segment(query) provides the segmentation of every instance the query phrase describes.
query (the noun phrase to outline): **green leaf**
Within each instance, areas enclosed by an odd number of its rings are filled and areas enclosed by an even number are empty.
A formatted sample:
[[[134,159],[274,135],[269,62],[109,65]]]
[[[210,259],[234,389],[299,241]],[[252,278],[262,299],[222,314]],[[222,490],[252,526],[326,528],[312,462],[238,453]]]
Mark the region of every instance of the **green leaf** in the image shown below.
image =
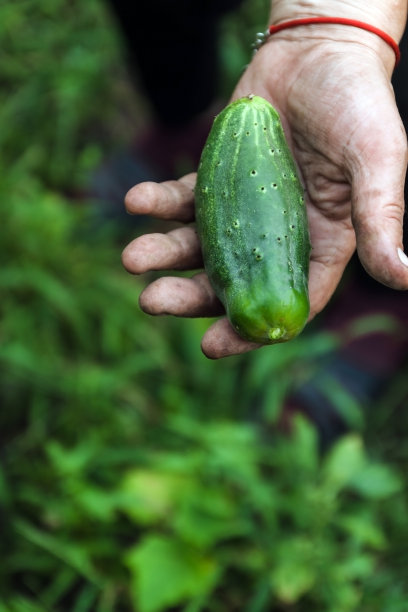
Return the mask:
[[[40,549],[46,550],[52,555],[61,560],[91,582],[97,584],[99,583],[99,576],[93,567],[89,557],[89,552],[84,545],[77,540],[72,542],[67,541],[62,538],[55,537],[45,531],[38,529],[27,522],[23,520],[17,519],[14,523],[14,527],[18,533]]]
[[[293,420],[293,438],[292,440],[295,451],[296,460],[301,469],[309,471],[313,473],[317,471],[319,461],[318,446],[318,438],[315,426],[302,416],[296,415]]]
[[[375,564],[375,560],[373,556],[368,554],[355,554],[350,556],[340,563],[337,564],[333,570],[336,575],[339,582],[348,582],[359,579],[363,579],[371,575],[374,570]]]
[[[386,539],[383,530],[374,521],[374,516],[366,512],[362,514],[353,514],[339,517],[337,523],[344,531],[350,535],[354,542],[369,546],[375,549],[381,550],[385,548],[386,544]]]
[[[271,581],[274,591],[279,599],[286,604],[294,603],[298,600],[313,587],[316,579],[316,571],[313,565],[313,543],[302,537],[293,537],[281,543],[276,552],[275,559],[277,564],[271,575]]]
[[[75,600],[75,604],[72,608],[72,612],[90,612],[95,609],[95,602],[98,592],[94,585],[86,584],[82,589]]]
[[[221,540],[235,536],[247,535],[252,529],[251,523],[240,516],[236,502],[228,498],[228,491],[222,488],[206,487],[197,485],[185,498],[179,505],[172,521],[172,526],[183,539],[201,548],[210,546]]]
[[[272,580],[276,594],[281,601],[287,604],[291,604],[297,601],[312,588],[316,577],[314,571],[307,567],[299,565],[295,562],[292,564],[282,565],[277,568],[273,574]]]
[[[364,424],[363,410],[361,406],[351,392],[350,392],[333,376],[327,374],[318,379],[317,385],[319,389],[328,399],[333,405],[336,410],[350,428],[360,431]]]
[[[62,571],[57,572],[55,577],[51,578],[45,590],[41,591],[41,601],[50,609],[57,607],[57,602],[70,592],[78,578],[77,573],[70,567],[63,566]]]
[[[325,459],[323,470],[325,480],[324,484],[335,490],[339,490],[345,487],[358,472],[360,472],[365,463],[365,457],[363,445],[361,437],[356,434],[350,434],[345,436],[336,443]]]
[[[179,500],[185,489],[191,487],[191,480],[183,475],[175,474],[146,469],[136,469],[128,472],[123,479],[121,487],[124,493],[122,507],[125,512],[137,522],[144,524],[150,524],[166,518],[172,511],[177,500]]]
[[[64,477],[72,476],[78,476],[82,474],[90,461],[96,454],[95,444],[88,440],[71,448],[65,447],[56,440],[49,440],[46,445],[46,451],[54,468]]]
[[[155,535],[147,535],[141,543],[130,550],[127,556],[127,563],[132,573],[132,594],[135,608],[140,612],[157,612],[181,603],[191,598],[196,597],[210,589],[217,574],[217,565],[214,560],[199,553],[193,548],[170,537]]]
[[[121,496],[116,491],[105,488],[92,486],[88,483],[76,483],[75,490],[77,502],[86,515],[97,521],[106,522],[112,521],[116,510],[122,500]]]
[[[15,598],[9,601],[5,602],[0,602],[0,612],[49,612],[49,608],[47,608],[24,597],[16,596]]]
[[[376,499],[380,499],[388,497],[396,493],[402,489],[403,485],[402,480],[396,472],[385,464],[373,463],[365,466],[355,474],[350,483],[353,489],[365,497]]]
[[[206,449],[209,454],[207,463],[213,473],[225,474],[230,480],[245,484],[256,479],[258,470],[257,461],[259,460],[258,449],[258,433],[256,429],[247,423],[243,424],[219,420],[221,421],[210,423],[202,434]]]
[[[398,319],[386,313],[378,313],[380,314],[364,315],[355,319],[349,324],[347,332],[351,337],[352,339],[371,334],[384,332],[390,334],[397,334],[402,332],[403,330]]]

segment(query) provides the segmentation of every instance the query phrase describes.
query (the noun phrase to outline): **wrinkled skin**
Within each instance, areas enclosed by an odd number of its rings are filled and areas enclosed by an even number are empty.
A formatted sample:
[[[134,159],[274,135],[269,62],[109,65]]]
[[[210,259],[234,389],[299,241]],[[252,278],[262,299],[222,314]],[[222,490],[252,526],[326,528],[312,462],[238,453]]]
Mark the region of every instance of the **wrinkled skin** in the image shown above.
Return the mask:
[[[368,36],[351,41],[348,29],[347,40],[341,41],[322,36],[301,38],[295,46],[289,37],[276,35],[257,53],[236,87],[233,99],[253,93],[269,100],[278,110],[307,192],[307,206],[312,246],[309,289],[312,318],[323,309],[332,295],[356,246],[361,261],[367,272],[381,283],[400,290],[408,289],[408,268],[398,259],[397,248],[402,248],[403,190],[407,159],[406,136],[396,107],[390,80],[394,62],[392,51]],[[150,270],[196,269],[202,265],[200,246],[193,226],[189,225],[166,234],[150,234],[139,237],[127,246],[123,253],[123,264],[130,273],[140,274]],[[223,311],[203,271],[189,279],[164,276],[149,285],[140,296],[141,309],[153,315],[168,314],[187,317],[220,315]],[[194,218],[194,173],[177,181],[138,184],[127,194],[125,203],[129,213],[150,215],[190,223]],[[223,316],[207,330],[202,342],[202,349],[209,358],[218,358],[248,351],[259,346],[242,340],[233,330]],[[382,55],[375,47],[381,45]]]

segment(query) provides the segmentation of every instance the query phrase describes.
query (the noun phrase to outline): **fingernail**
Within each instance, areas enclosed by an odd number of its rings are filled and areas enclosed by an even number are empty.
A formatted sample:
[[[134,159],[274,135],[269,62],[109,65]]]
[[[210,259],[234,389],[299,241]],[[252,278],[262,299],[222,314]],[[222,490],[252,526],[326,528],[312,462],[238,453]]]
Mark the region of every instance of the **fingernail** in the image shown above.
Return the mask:
[[[397,250],[400,261],[407,267],[408,267],[408,257],[401,248],[398,248]]]

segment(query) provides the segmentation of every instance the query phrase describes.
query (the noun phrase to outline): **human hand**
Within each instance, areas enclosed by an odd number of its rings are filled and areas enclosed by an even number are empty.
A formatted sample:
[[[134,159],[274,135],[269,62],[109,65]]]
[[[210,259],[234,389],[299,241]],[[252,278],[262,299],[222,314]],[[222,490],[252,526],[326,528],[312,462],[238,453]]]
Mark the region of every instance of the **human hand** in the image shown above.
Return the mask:
[[[356,246],[363,266],[378,281],[396,289],[408,289],[408,269],[398,257],[397,248],[402,249],[403,188],[407,159],[406,139],[390,85],[393,58],[386,54],[390,50],[375,47],[384,43],[359,32],[354,40],[350,29],[337,28],[330,36],[321,29],[302,37],[295,44],[288,33],[276,35],[257,53],[235,90],[233,99],[253,93],[270,100],[280,113],[283,125],[306,188],[309,223],[312,246],[309,287],[311,310],[310,319],[323,309],[332,295]],[[124,266],[131,272],[138,274],[151,270],[192,269],[202,266],[200,247],[193,227],[187,226],[164,235],[152,234],[139,237],[126,248],[123,255]],[[163,277],[150,284],[140,296],[141,307],[150,314],[172,314],[178,316],[217,316],[223,311],[203,272],[191,278]],[[182,179],[161,184],[147,183],[135,186],[127,195],[126,204],[129,213],[148,214],[165,219],[174,219],[188,223],[194,220],[193,174]],[[258,346],[243,340],[234,332],[226,319],[221,317],[205,334],[201,347],[208,357],[217,358],[250,350]],[[345,40],[338,36],[343,31]]]

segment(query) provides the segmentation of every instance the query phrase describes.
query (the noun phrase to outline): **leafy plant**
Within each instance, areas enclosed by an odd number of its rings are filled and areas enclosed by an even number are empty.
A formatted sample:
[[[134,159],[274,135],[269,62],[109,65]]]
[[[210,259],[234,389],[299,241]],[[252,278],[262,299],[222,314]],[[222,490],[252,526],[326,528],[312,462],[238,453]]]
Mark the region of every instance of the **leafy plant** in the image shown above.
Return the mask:
[[[2,409],[0,413],[0,612],[159,612],[168,610],[227,612],[309,612],[397,612],[406,608],[406,543],[408,535],[404,412],[394,415],[408,393],[403,373],[367,421],[348,410],[350,432],[322,455],[317,430],[307,419],[284,411],[285,396],[316,374],[319,363],[338,347],[341,339],[313,328],[292,343],[217,362],[208,361],[197,348],[207,321],[148,317],[139,311],[138,296],[145,281],[129,277],[120,267],[122,235],[114,225],[101,223],[77,191],[106,146],[105,130],[115,132],[113,78],[105,79],[105,68],[121,82],[120,43],[101,2],[23,2],[0,7],[1,70],[0,153],[2,218],[0,229],[0,384]],[[356,323],[354,331],[367,334],[373,321]]]

